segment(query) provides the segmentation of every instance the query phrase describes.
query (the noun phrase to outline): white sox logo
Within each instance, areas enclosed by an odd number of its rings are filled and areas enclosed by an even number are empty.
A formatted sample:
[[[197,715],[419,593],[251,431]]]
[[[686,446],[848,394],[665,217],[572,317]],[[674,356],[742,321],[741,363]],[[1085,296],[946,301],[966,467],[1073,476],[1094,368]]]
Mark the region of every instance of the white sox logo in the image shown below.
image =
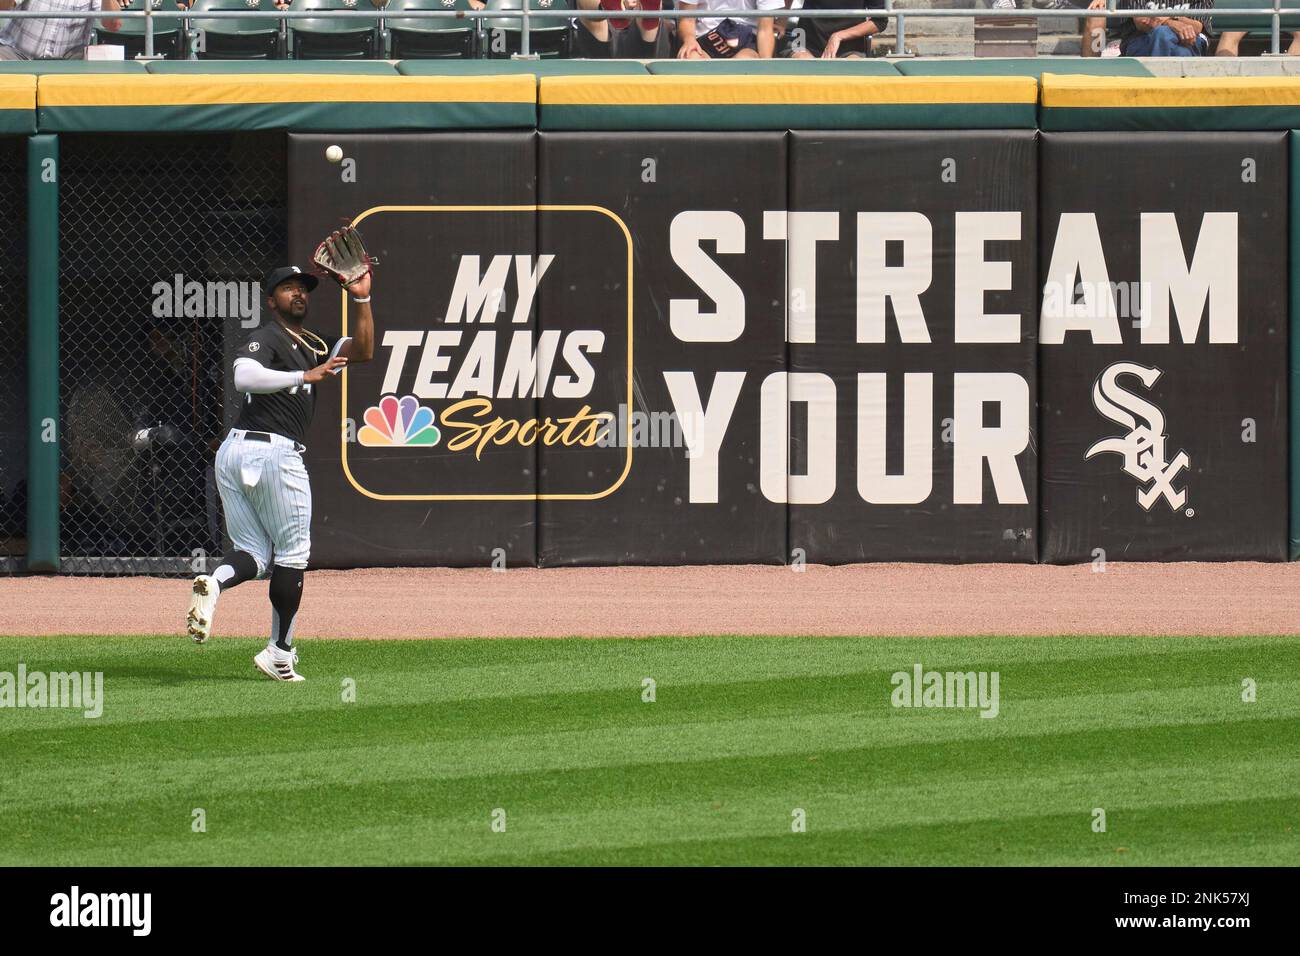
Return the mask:
[[[1182,509],[1186,501],[1186,489],[1176,490],[1172,481],[1190,464],[1187,454],[1181,449],[1171,462],[1166,460],[1165,416],[1158,407],[1116,383],[1120,375],[1134,375],[1149,391],[1163,373],[1161,369],[1130,362],[1117,362],[1106,368],[1098,377],[1093,387],[1093,402],[1098,411],[1113,421],[1130,429],[1127,435],[1104,439],[1093,444],[1086,452],[1085,458],[1104,452],[1113,452],[1124,457],[1123,471],[1144,484],[1150,482],[1148,486],[1137,490],[1137,501],[1143,509],[1149,511],[1158,498],[1163,497],[1172,510]]]

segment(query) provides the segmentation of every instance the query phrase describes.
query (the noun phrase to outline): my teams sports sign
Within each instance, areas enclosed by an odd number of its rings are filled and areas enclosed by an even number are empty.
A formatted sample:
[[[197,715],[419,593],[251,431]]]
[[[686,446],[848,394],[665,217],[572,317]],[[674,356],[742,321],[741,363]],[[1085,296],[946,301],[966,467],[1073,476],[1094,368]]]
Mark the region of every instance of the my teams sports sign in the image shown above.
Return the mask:
[[[290,248],[301,257],[326,230],[354,221],[380,260],[374,292],[376,359],[347,371],[339,389],[323,390],[308,455],[316,496],[313,565],[677,563],[890,560],[1026,561],[1155,558],[1283,557],[1285,530],[1285,155],[1280,136],[1245,137],[1208,155],[1202,143],[1109,144],[1102,135],[1013,133],[422,134],[382,137],[292,135]],[[346,298],[322,286],[308,323],[324,332],[347,332]],[[1086,189],[1073,189],[1062,160],[1093,173]],[[328,163],[325,148],[338,143],[346,159]]]

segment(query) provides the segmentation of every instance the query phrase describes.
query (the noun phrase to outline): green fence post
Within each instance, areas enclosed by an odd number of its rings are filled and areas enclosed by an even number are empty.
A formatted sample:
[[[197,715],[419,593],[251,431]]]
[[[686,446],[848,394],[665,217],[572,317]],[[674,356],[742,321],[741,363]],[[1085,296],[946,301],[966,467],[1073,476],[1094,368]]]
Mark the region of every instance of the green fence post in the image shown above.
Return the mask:
[[[27,568],[33,571],[58,572],[60,555],[59,534],[60,417],[59,402],[59,250],[58,136],[49,134],[31,136],[28,141],[28,374],[29,437],[27,539]]]

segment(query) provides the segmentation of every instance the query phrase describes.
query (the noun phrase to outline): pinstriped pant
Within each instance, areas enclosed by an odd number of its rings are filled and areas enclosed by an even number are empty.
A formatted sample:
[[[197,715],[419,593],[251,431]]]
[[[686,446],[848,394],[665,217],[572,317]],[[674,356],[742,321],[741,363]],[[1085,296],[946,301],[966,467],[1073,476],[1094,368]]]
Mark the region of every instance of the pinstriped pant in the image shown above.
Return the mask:
[[[251,554],[257,562],[259,576],[265,576],[273,563],[287,567],[306,569],[310,554],[310,532],[312,504],[309,478],[300,454],[289,444],[273,444],[242,440],[237,429],[221,444],[216,457],[216,477],[229,535],[236,549]]]

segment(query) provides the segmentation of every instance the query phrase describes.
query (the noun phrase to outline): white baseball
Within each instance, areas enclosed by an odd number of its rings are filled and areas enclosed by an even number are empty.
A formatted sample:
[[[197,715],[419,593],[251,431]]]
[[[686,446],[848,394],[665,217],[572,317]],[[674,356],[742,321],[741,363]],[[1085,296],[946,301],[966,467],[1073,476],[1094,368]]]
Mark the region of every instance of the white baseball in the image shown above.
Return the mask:
[[[340,146],[336,145],[330,145],[325,152],[326,159],[332,163],[339,163],[343,158],[344,154]]]

